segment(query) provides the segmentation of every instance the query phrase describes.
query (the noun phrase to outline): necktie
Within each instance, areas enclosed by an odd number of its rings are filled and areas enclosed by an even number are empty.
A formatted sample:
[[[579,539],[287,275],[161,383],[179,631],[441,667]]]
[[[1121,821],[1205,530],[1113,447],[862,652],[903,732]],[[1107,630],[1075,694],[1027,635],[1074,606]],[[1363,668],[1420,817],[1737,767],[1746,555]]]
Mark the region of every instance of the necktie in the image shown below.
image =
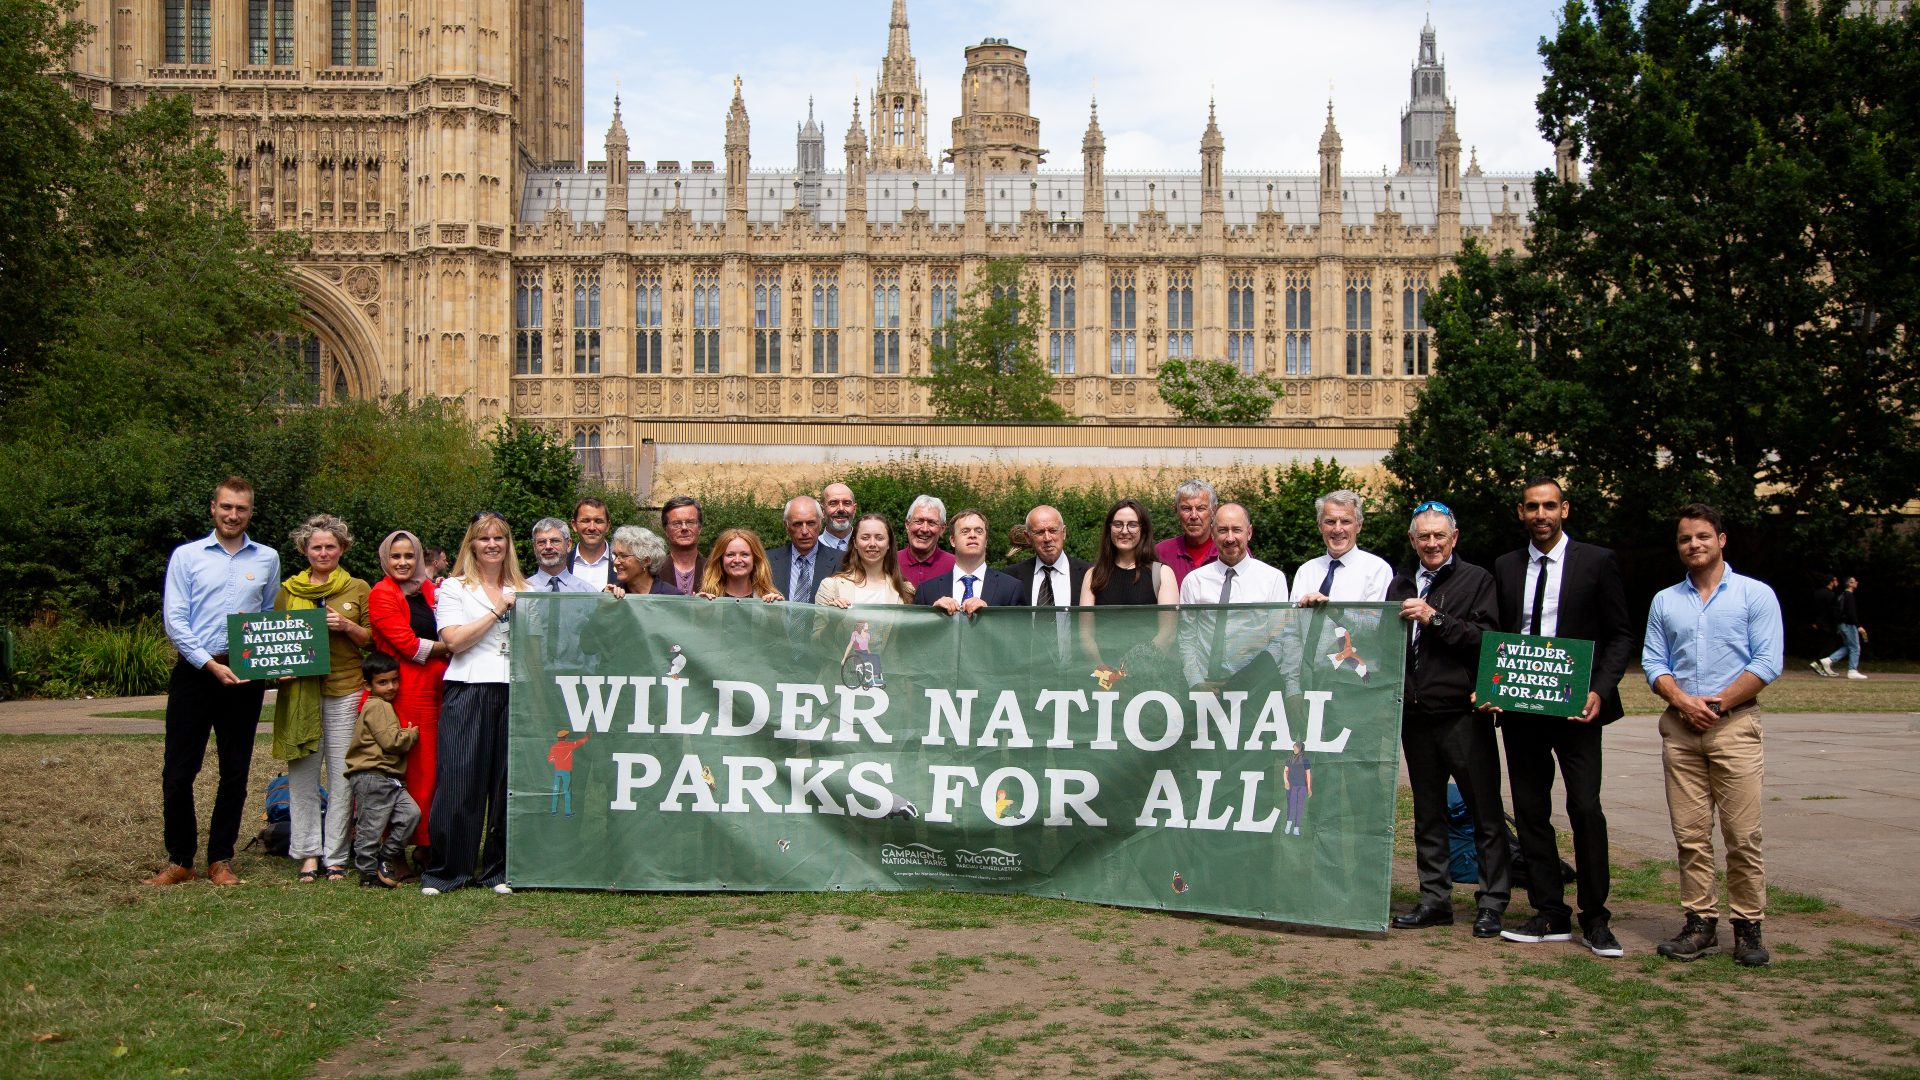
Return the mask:
[[[1419,575],[1419,582],[1418,595],[1422,600],[1427,597],[1435,575],[1434,571],[1423,569]],[[1417,645],[1423,628],[1421,623],[1416,620],[1412,627],[1412,641]],[[1414,665],[1418,665],[1418,656],[1417,651],[1414,658]]]
[[[975,575],[967,575],[962,578],[963,588],[962,602],[974,598],[974,587],[976,580]]]
[[[1226,637],[1228,618],[1228,612],[1222,610],[1214,613],[1215,620],[1210,678],[1216,681],[1225,676],[1226,648]],[[1223,582],[1218,603],[1224,606],[1231,602],[1233,584],[1236,572],[1234,568],[1229,567],[1224,571]]]
[[[791,599],[797,602],[810,602],[811,566],[811,555],[795,555],[796,561]]]
[[[1529,634],[1539,635],[1541,630],[1543,606],[1547,585],[1548,571],[1550,560],[1549,556],[1542,555],[1537,558],[1537,576],[1532,598],[1531,616]]]
[[[1341,560],[1333,558],[1330,562],[1325,576],[1318,591],[1323,595],[1330,597],[1336,571],[1342,566]]]
[[[1055,606],[1055,598],[1052,583],[1052,577],[1055,568],[1049,565],[1042,564],[1039,568],[1043,574],[1039,588],[1037,606]]]
[[[550,577],[550,591],[556,593],[560,591],[560,580],[556,577]]]

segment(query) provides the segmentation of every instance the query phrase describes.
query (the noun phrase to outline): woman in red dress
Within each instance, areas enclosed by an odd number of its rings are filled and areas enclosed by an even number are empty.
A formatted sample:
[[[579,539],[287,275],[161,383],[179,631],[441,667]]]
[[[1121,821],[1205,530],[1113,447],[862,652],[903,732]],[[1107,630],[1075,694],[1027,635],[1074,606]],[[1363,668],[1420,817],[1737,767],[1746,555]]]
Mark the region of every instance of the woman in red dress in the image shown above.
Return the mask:
[[[393,704],[402,726],[421,730],[407,761],[405,787],[421,810],[421,820],[413,842],[424,847],[428,842],[427,819],[431,805],[437,766],[437,730],[448,651],[440,641],[434,615],[435,587],[427,574],[421,542],[411,532],[395,531],[379,545],[380,563],[386,575],[372,587],[367,603],[375,647],[400,661],[400,687]]]

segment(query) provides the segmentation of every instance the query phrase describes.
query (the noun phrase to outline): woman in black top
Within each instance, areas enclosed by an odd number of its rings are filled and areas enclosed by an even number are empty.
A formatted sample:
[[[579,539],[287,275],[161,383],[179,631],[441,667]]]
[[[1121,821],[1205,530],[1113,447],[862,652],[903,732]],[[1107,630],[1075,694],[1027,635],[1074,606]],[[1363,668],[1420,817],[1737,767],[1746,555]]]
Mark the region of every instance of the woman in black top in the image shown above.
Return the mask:
[[[1101,537],[1098,557],[1083,581],[1079,603],[1083,606],[1142,605],[1177,606],[1179,590],[1170,568],[1155,559],[1149,514],[1139,502],[1130,498],[1121,500],[1109,509]],[[1090,629],[1095,620],[1083,620],[1083,643],[1108,667],[1117,669],[1132,664],[1136,671],[1145,658],[1140,646],[1162,649],[1171,643],[1175,623],[1169,611],[1159,619],[1108,623],[1095,641]]]

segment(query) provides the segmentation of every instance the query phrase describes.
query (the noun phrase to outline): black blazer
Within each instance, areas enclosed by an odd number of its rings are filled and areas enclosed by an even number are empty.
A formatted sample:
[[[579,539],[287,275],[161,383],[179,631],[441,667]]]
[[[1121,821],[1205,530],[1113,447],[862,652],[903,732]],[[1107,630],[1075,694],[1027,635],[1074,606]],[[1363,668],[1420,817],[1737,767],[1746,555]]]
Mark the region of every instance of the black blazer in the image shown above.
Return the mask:
[[[1482,568],[1455,558],[1437,573],[1426,599],[1441,614],[1441,625],[1422,627],[1417,645],[1408,633],[1405,697],[1407,714],[1439,717],[1457,715],[1473,709],[1470,696],[1475,690],[1482,633],[1499,628],[1496,612],[1496,592],[1493,577]],[[1385,595],[1390,603],[1418,596],[1418,560],[1398,570]]]
[[[1031,604],[1035,575],[1038,571],[1038,560],[1036,556],[1002,567],[1002,572],[1016,580],[1020,586],[1020,598],[1016,603],[1023,606]],[[1064,598],[1056,596],[1056,600],[1064,599],[1067,606],[1077,606],[1083,583],[1090,568],[1090,562],[1068,556],[1070,582],[1066,584],[1070,591]],[[1060,583],[1056,582],[1056,588],[1060,587]]]
[[[816,601],[817,590],[822,581],[838,572],[841,566],[844,553],[823,544],[816,544],[813,555],[813,572],[807,596],[787,596],[788,601],[811,603]],[[793,550],[791,543],[768,550],[767,557],[774,588],[784,595],[789,588]]]
[[[1025,606],[1029,594],[1017,580],[1002,571],[983,567],[981,573],[985,576],[977,595],[991,607],[1012,607]],[[915,588],[914,605],[931,606],[941,597],[952,596],[957,574],[957,569],[930,579]]]
[[[1568,539],[1558,601],[1557,634],[1595,642],[1590,689],[1601,697],[1601,706],[1596,722],[1609,724],[1624,714],[1617,688],[1635,652],[1637,638],[1630,623],[1621,571],[1611,550]],[[1531,545],[1498,557],[1494,569],[1500,629],[1509,633],[1526,633],[1531,600],[1525,588]]]

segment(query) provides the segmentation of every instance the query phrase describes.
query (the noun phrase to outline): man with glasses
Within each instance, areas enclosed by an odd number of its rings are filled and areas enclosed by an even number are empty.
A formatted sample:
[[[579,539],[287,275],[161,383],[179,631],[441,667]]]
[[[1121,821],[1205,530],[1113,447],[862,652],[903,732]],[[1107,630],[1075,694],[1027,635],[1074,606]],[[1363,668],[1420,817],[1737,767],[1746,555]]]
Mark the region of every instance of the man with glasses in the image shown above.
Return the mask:
[[[1473,937],[1496,938],[1510,897],[1510,842],[1504,819],[1499,758],[1491,715],[1475,711],[1473,702],[1482,634],[1498,628],[1496,590],[1489,572],[1453,557],[1459,533],[1453,512],[1443,503],[1427,501],[1414,508],[1408,533],[1416,559],[1397,573],[1386,592],[1388,601],[1401,601],[1400,618],[1409,624],[1401,735],[1413,803],[1414,835],[1420,899],[1413,911],[1393,917],[1392,927],[1410,930],[1454,922],[1447,810],[1449,777],[1456,782],[1473,824],[1479,871]]]
[[[821,506],[812,496],[801,495],[789,500],[782,513],[790,543],[768,550],[767,556],[774,586],[793,603],[814,603],[820,582],[839,571],[844,553],[823,545],[819,541],[823,518]]]
[[[907,512],[904,529],[907,544],[896,553],[902,578],[915,588],[929,580],[947,573],[953,569],[955,556],[939,547],[940,539],[946,528],[946,509],[942,500],[930,494],[921,494],[914,499]]]
[[[570,593],[599,591],[595,586],[570,572],[568,568],[570,532],[566,523],[556,518],[548,517],[535,522],[531,534],[538,570],[528,578],[528,588],[533,591],[566,592]]]
[[[675,586],[683,596],[693,596],[696,592],[705,561],[699,550],[704,513],[698,500],[688,495],[678,495],[667,500],[661,511],[662,530],[668,547],[668,561],[665,570],[670,572]]]

